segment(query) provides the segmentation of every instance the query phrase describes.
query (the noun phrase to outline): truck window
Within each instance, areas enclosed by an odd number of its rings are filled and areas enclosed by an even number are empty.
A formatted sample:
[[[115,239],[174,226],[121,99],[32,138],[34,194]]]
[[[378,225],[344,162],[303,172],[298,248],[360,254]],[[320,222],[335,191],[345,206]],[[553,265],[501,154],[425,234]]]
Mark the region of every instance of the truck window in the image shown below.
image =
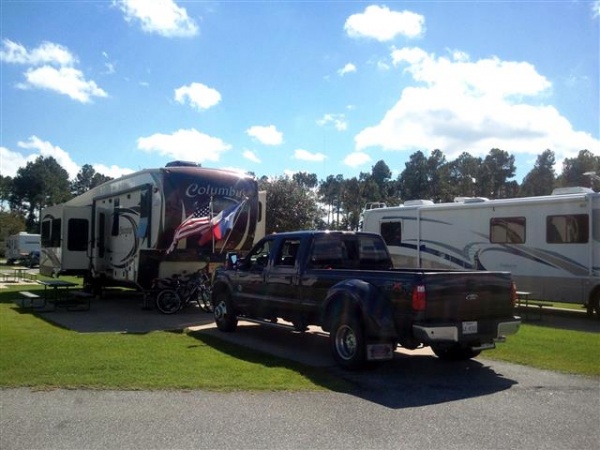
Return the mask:
[[[587,243],[589,238],[589,216],[586,214],[573,214],[571,215],[557,215],[547,216],[546,221],[546,239],[547,243],[552,243],[556,244],[563,243]]]
[[[384,270],[388,269],[392,266],[388,252],[383,242],[379,238],[372,236],[360,236],[359,243],[359,268],[363,270]]]
[[[259,269],[267,266],[269,258],[273,245],[273,240],[264,240],[253,248],[245,260],[245,266],[252,269]]]
[[[339,236],[333,236],[323,235],[325,236],[320,236],[314,241],[311,253],[310,263],[310,267],[317,269],[338,269],[349,268],[348,253],[346,243],[342,242]]]
[[[521,244],[525,242],[526,238],[526,217],[499,217],[490,219],[490,243],[502,243]]]
[[[274,262],[275,265],[284,266],[294,266],[296,261],[298,250],[300,246],[300,239],[285,239],[282,243],[278,254]]]

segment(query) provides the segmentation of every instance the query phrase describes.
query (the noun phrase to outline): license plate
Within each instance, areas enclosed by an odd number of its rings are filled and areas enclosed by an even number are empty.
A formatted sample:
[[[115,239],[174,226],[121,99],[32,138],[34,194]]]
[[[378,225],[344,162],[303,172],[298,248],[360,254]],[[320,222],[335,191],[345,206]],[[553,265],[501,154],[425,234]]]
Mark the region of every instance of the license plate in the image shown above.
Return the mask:
[[[476,334],[478,331],[478,322],[476,321],[467,321],[462,323],[462,328],[463,334]]]
[[[367,345],[367,360],[373,361],[374,360],[388,360],[393,358],[394,349],[391,344],[373,344],[371,345]]]

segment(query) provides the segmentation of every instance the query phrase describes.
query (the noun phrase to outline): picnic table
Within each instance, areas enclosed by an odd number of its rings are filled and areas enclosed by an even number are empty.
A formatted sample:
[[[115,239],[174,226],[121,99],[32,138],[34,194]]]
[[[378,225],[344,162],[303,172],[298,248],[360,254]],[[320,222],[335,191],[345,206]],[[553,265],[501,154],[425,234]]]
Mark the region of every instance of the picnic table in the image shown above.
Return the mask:
[[[54,307],[64,306],[68,309],[79,308],[82,306],[86,307],[85,309],[89,311],[91,294],[69,290],[79,284],[64,280],[53,279],[51,280],[38,280],[38,283],[44,286],[44,297],[47,302],[53,303]]]

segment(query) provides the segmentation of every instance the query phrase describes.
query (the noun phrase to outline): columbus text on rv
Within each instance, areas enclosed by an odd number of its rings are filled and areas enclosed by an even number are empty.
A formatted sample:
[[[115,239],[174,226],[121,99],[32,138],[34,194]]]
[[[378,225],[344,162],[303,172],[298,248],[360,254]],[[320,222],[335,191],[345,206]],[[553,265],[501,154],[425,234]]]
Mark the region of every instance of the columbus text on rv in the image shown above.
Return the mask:
[[[408,201],[397,207],[371,208],[363,212],[363,230],[380,233],[385,238],[396,267],[446,268],[453,269],[507,271],[511,272],[519,290],[531,292],[532,298],[567,303],[580,303],[586,306],[590,315],[595,310],[600,316],[600,194],[585,188],[565,188],[555,190],[551,196],[490,200],[483,198],[457,198],[454,203],[435,204],[426,200]]]
[[[42,252],[39,271],[48,277],[63,274],[83,276],[85,287],[96,290],[108,286],[125,286],[145,290],[150,288],[153,280],[186,272],[190,273],[205,267],[208,262],[224,259],[228,250],[248,250],[255,240],[264,237],[264,193],[259,194],[256,179],[236,172],[185,165],[169,164],[166,168],[145,169],[102,184],[65,203],[48,207],[42,211],[41,230]]]

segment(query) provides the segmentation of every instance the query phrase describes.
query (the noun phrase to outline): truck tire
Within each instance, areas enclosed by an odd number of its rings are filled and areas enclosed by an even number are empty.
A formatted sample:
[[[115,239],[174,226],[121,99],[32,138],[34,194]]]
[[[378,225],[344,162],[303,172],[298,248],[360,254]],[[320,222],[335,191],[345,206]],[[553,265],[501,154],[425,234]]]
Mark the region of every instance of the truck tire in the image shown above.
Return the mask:
[[[594,318],[594,312],[595,314],[595,318],[600,321],[600,289],[592,295],[587,307],[587,314],[590,318]]]
[[[218,329],[223,332],[233,332],[237,329],[238,320],[233,307],[229,294],[223,290],[215,293],[213,300],[213,309],[215,321]]]
[[[358,369],[364,366],[366,361],[366,348],[363,328],[358,318],[353,315],[345,315],[335,319],[330,334],[330,345],[333,357],[337,364],[343,368],[349,370],[353,370]]]
[[[447,346],[432,346],[432,350],[437,357],[443,360],[448,361],[462,361],[477,357],[481,352],[467,347],[463,347],[459,345],[449,347]]]

